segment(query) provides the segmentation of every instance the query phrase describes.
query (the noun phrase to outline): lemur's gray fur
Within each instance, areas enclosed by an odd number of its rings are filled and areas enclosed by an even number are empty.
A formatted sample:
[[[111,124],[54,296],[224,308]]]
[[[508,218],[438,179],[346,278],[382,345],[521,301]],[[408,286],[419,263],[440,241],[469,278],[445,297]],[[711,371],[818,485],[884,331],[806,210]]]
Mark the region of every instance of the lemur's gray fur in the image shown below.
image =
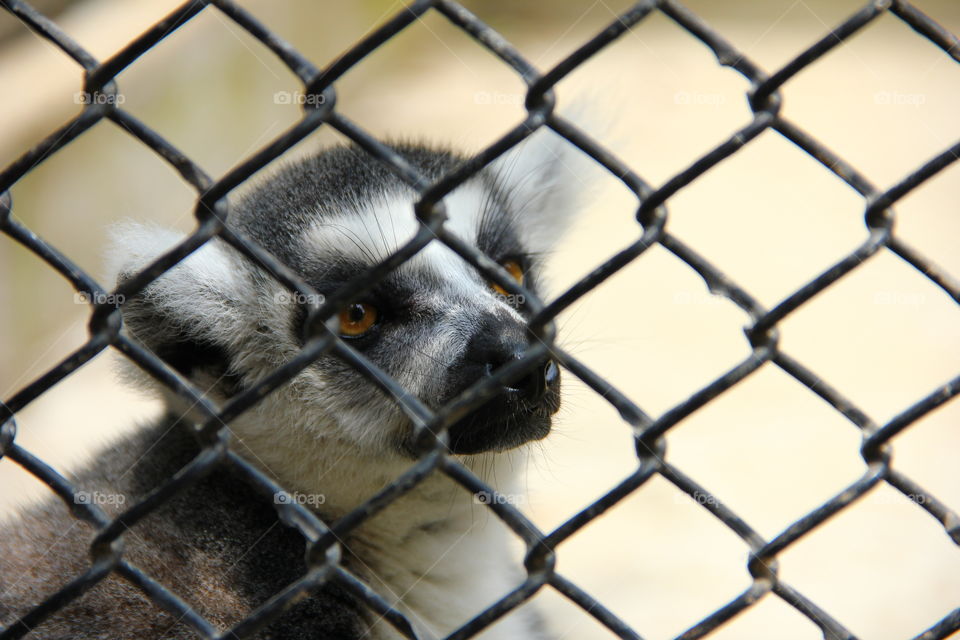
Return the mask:
[[[230,424],[232,448],[292,492],[308,497],[323,518],[332,522],[412,465],[410,422],[393,401],[337,358],[326,355]],[[471,494],[437,473],[344,539],[344,564],[407,616],[421,638],[443,637],[520,584],[523,573],[509,546],[512,535]],[[303,314],[286,289],[218,239],[204,246],[122,306],[126,330],[218,401],[226,400],[295,355],[301,345]],[[517,356],[527,345],[524,301],[500,294],[475,270],[439,242],[433,242],[356,302],[375,308],[376,321],[366,334],[343,338],[431,407],[438,407],[481,378]],[[273,504],[224,466],[125,532],[125,556],[221,628],[227,628],[305,573],[303,538],[279,521]],[[411,206],[417,194],[377,161],[355,147],[335,148],[282,168],[236,201],[229,224],[269,250],[320,292],[328,293],[411,238],[418,227]],[[520,265],[525,287],[537,291],[543,259],[573,214],[585,157],[552,133],[543,130],[445,198],[450,229],[502,263]],[[74,518],[60,501],[53,499],[27,510],[0,530],[0,626],[17,627],[21,616],[87,568],[93,529]],[[559,403],[559,370],[549,361],[450,429],[450,448],[465,465],[507,494],[528,442],[546,436]],[[90,496],[124,496],[127,508],[172,476],[199,452],[183,402],[160,389],[167,399],[167,417],[116,443],[71,479]],[[26,634],[43,639],[114,638],[193,638],[192,630],[151,603],[138,589],[114,573]],[[258,638],[347,640],[398,638],[397,632],[342,589],[328,584],[270,625]],[[121,282],[179,241],[179,233],[126,222],[115,231],[112,270]],[[477,636],[489,640],[552,638],[527,605]],[[454,152],[399,144],[396,149],[428,177],[435,179],[462,161]],[[132,366],[126,377],[145,386],[157,386]]]

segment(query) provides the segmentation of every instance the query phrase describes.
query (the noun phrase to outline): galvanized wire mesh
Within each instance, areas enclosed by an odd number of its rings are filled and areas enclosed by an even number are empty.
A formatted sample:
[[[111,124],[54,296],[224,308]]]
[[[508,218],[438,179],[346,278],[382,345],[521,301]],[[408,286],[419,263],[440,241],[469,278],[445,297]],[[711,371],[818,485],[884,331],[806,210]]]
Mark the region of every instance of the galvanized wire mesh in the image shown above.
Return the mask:
[[[508,501],[489,500],[488,507],[524,542],[526,577],[521,585],[447,637],[470,638],[549,585],[623,639],[643,637],[554,568],[561,543],[658,474],[680,489],[740,537],[750,550],[747,568],[753,579],[746,591],[679,635],[684,640],[703,637],[771,592],[808,618],[828,639],[855,638],[839,620],[778,577],[777,555],[882,482],[896,488],[941,523],[952,540],[960,546],[960,519],[954,511],[891,465],[891,440],[921,417],[960,393],[960,376],[931,391],[885,424],[879,424],[778,345],[778,323],[877,252],[892,251],[960,304],[960,283],[894,234],[894,203],[959,158],[959,141],[886,189],[874,186],[859,171],[782,115],[780,89],[801,71],[883,15],[895,16],[960,63],[959,39],[904,0],[871,1],[777,71],[769,76],[690,10],[674,0],[641,0],[547,73],[538,71],[505,39],[459,4],[445,0],[419,0],[404,8],[325,68],[319,68],[231,0],[190,0],[106,61],[98,61],[26,1],[3,0],[0,5],[83,67],[87,102],[82,112],[0,173],[0,229],[46,262],[93,301],[87,343],[0,406],[0,452],[45,483],[80,517],[98,528],[88,569],[0,634],[1,639],[20,637],[114,571],[204,638],[250,637],[324,582],[336,580],[406,637],[416,637],[406,618],[341,565],[338,540],[432,473],[444,473],[472,493],[493,491],[445,451],[445,432],[454,419],[491,398],[502,380],[528,370],[548,353],[616,408],[635,436],[637,463],[635,472],[553,531],[541,531]],[[262,248],[224,224],[230,214],[226,196],[242,182],[323,125],[334,129],[388,166],[420,193],[415,212],[421,224],[420,233],[386,259],[308,311],[308,337],[299,356],[219,407],[146,348],[121,333],[120,311],[111,301],[128,299],[209,240],[218,236],[306,300],[320,299],[305,281]],[[336,522],[325,522],[294,500],[276,505],[285,521],[298,528],[308,546],[308,572],[229,631],[221,632],[178,597],[171,587],[157,582],[123,556],[123,532],[216,467],[231,466],[269,494],[284,490],[230,449],[227,424],[323,354],[335,354],[394,397],[422,434],[419,461],[388,487]],[[769,310],[753,297],[665,228],[669,199],[770,128],[790,140],[863,197],[865,233],[862,245]],[[775,364],[849,420],[862,434],[863,476],[769,540],[666,459],[666,435],[679,422],[767,364]],[[625,184],[637,196],[637,238],[553,301],[542,301],[514,281],[489,257],[457,239],[444,226],[443,197],[541,126],[548,127],[585,152]],[[553,87],[579,65],[658,11],[712,50],[719,64],[731,67],[750,81],[749,102],[754,116],[738,132],[659,187],[651,187],[622,162],[554,111]],[[432,411],[328,330],[325,324],[341,306],[432,242],[441,242],[511,293],[524,295],[534,308],[530,328],[536,337],[525,356],[469,389],[444,408]],[[732,301],[753,319],[745,334],[752,351],[746,359],[659,417],[651,417],[615,387],[554,343],[554,317],[658,243],[701,276],[711,291]],[[509,66],[526,83],[526,118],[500,139],[434,183],[346,117],[337,107],[337,79],[427,12],[438,12]],[[74,504],[75,487],[17,441],[15,415],[86,362],[112,346],[199,409],[206,445],[199,456],[151,497],[111,519],[97,504]],[[14,218],[9,190],[24,175],[103,119],[111,120],[169,163],[197,193],[196,228],[184,241],[111,292]],[[115,76],[201,11],[218,11],[265,45],[301,80],[306,104],[298,123],[217,181],[119,105]],[[916,640],[942,639],[960,629],[960,607],[915,636]]]

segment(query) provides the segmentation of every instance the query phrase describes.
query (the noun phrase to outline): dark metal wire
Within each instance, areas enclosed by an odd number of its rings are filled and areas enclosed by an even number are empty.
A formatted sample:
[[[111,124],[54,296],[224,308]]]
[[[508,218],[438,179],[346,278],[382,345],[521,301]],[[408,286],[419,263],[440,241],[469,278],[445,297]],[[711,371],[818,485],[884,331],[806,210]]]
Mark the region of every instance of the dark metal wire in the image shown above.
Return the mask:
[[[109,119],[169,163],[197,193],[196,228],[185,240],[125,282],[115,292],[131,297],[213,237],[220,237],[305,300],[316,299],[310,286],[256,243],[224,225],[230,214],[226,196],[245,180],[322,125],[332,127],[384,163],[421,195],[414,211],[422,223],[420,233],[377,266],[353,279],[320,307],[310,307],[302,353],[221,407],[141,345],[121,334],[120,310],[111,304],[93,304],[88,342],[0,405],[0,452],[50,487],[79,518],[97,527],[89,568],[0,634],[0,639],[18,638],[114,571],[204,639],[249,637],[327,581],[336,581],[407,638],[416,638],[408,619],[341,565],[338,540],[434,472],[444,473],[471,492],[495,492],[445,451],[445,428],[490,397],[502,380],[527,370],[548,348],[564,367],[609,401],[633,430],[639,466],[630,476],[551,532],[543,532],[506,501],[491,501],[488,506],[526,546],[525,582],[447,637],[470,638],[549,585],[603,624],[616,637],[632,640],[643,638],[599,602],[555,570],[556,550],[564,541],[658,474],[687,494],[745,542],[752,584],[742,593],[677,637],[684,640],[704,637],[772,592],[818,626],[826,640],[855,639],[854,635],[818,605],[779,578],[777,555],[883,481],[908,496],[940,522],[953,541],[960,546],[960,516],[891,465],[891,440],[930,411],[960,394],[960,377],[950,380],[882,426],[778,345],[778,323],[874,254],[888,249],[960,303],[960,282],[894,235],[895,202],[959,158],[959,141],[884,191],[877,188],[832,150],[780,115],[780,88],[798,73],[882,15],[894,16],[960,63],[960,40],[905,0],[873,0],[770,76],[695,14],[675,0],[641,0],[547,73],[541,73],[498,33],[453,0],[416,0],[321,70],[232,0],[189,0],[105,62],[98,61],[24,0],[0,0],[0,6],[83,67],[87,93],[116,95],[115,76],[202,11],[219,11],[267,47],[298,77],[319,108],[306,108],[300,121],[216,182],[163,137],[110,100],[90,100],[81,113],[0,172],[0,231],[26,247],[95,301],[109,292],[62,253],[13,218],[9,189],[31,170],[101,120]],[[223,634],[169,589],[123,558],[123,532],[173,496],[225,464],[235,468],[268,498],[284,489],[229,449],[228,423],[327,352],[341,358],[394,398],[420,431],[421,457],[414,466],[351,513],[328,525],[294,500],[275,505],[285,523],[297,528],[308,544],[308,572]],[[770,310],[666,229],[668,199],[770,128],[797,145],[864,198],[865,237],[861,245]],[[862,430],[863,477],[768,541],[703,487],[666,461],[666,435],[675,425],[768,363],[783,370]],[[638,237],[552,302],[541,301],[512,280],[498,264],[446,231],[442,197],[540,127],[552,128],[623,182],[637,196]],[[568,121],[553,113],[553,87],[570,72],[652,14],[661,12],[713,51],[719,64],[730,67],[752,82],[748,96],[753,115],[735,134],[656,189]],[[328,330],[325,323],[341,304],[371,286],[431,242],[442,242],[510,293],[523,294],[535,310],[530,329],[539,339],[524,357],[434,412]],[[745,334],[752,351],[746,359],[654,420],[629,398],[553,342],[556,315],[658,243],[699,274],[711,292],[729,299],[753,319]],[[336,80],[430,10],[439,13],[514,70],[527,85],[526,118],[503,137],[434,183],[336,109]],[[94,504],[75,504],[72,484],[16,442],[15,414],[111,345],[195,407],[207,446],[172,479],[113,519]],[[960,630],[960,607],[915,636],[914,640],[939,640]]]

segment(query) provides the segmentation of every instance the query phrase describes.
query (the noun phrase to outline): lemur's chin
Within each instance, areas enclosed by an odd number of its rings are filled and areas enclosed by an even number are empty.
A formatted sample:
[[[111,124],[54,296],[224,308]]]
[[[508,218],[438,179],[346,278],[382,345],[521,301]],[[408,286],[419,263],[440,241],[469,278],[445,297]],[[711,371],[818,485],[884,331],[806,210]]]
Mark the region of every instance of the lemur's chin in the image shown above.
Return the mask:
[[[505,451],[519,447],[532,441],[544,439],[549,433],[552,425],[552,416],[560,407],[559,383],[546,390],[535,404],[507,392],[493,399],[452,426],[449,431],[449,449],[456,454],[474,454]]]
[[[475,418],[469,417],[451,427],[449,447],[452,453],[463,455],[505,451],[519,447],[532,441],[545,438],[550,432],[552,420],[550,416],[533,415],[519,418],[506,415],[495,417],[486,417],[483,411]]]

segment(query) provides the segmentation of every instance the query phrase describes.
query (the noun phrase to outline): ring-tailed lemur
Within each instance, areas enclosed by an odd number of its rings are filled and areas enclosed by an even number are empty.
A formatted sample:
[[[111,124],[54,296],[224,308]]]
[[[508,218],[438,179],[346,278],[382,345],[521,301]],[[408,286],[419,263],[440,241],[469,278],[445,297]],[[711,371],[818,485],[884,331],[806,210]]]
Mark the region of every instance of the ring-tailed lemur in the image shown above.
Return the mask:
[[[432,242],[370,291],[348,305],[339,315],[341,337],[433,408],[519,355],[528,345],[524,300],[508,296],[440,242]],[[331,522],[369,497],[411,466],[411,424],[392,399],[334,356],[324,356],[230,424],[234,449]],[[420,638],[443,637],[520,584],[523,573],[509,549],[510,533],[478,500],[441,473],[437,473],[343,539],[345,565],[406,615]],[[214,239],[122,305],[125,330],[217,400],[227,399],[290,359],[301,348],[302,306],[289,303],[288,290],[221,241]],[[124,534],[125,557],[159,581],[214,624],[226,629],[305,573],[303,537],[279,522],[275,508],[226,466],[175,497]],[[228,223],[270,251],[320,292],[330,292],[410,239],[418,228],[412,207],[417,194],[374,158],[356,148],[340,146],[286,166],[236,201]],[[542,262],[573,214],[587,157],[550,131],[536,134],[446,197],[449,228],[499,262],[530,291],[539,288]],[[22,627],[18,618],[88,567],[92,529],[71,516],[65,505],[53,499],[24,512],[0,532],[0,625]],[[550,359],[450,429],[450,450],[484,479],[507,494],[521,444],[546,437],[559,404],[559,368]],[[130,505],[174,475],[198,453],[198,444],[183,426],[184,402],[167,393],[167,417],[119,442],[74,477],[81,499]],[[29,638],[188,638],[193,632],[114,573],[45,620]],[[261,631],[257,638],[351,640],[400,637],[393,628],[332,582]],[[113,270],[121,282],[183,238],[172,231],[127,222],[114,233]],[[529,607],[524,607],[485,630],[482,639],[521,640],[550,637]],[[396,145],[396,150],[431,180],[438,178],[463,160],[456,153],[414,145]]]

